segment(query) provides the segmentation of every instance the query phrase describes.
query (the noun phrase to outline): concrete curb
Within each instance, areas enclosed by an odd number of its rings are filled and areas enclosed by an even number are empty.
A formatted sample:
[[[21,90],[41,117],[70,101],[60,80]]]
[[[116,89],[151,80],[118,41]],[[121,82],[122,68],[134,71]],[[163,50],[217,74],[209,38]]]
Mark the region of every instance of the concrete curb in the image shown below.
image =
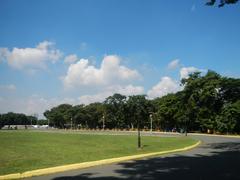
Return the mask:
[[[81,169],[90,167],[94,166],[103,165],[125,161],[143,158],[146,157],[154,156],[159,155],[170,153],[185,151],[189,150],[196,147],[201,144],[201,141],[199,141],[193,145],[186,147],[172,150],[150,153],[136,155],[120,157],[118,158],[105,159],[96,161],[86,162],[73,164],[60,166],[48,168],[40,169],[36,170],[28,171],[21,173],[11,174],[0,176],[0,180],[14,179],[29,178],[29,177],[45,175],[54,173],[58,173],[71,170]]]

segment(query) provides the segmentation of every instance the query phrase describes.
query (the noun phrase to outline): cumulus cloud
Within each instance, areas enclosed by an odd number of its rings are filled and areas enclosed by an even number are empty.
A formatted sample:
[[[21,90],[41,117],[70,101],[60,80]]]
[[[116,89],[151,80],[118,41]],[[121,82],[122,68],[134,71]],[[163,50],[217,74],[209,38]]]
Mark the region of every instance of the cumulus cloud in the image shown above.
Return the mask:
[[[117,86],[112,86],[105,88],[102,92],[92,95],[85,95],[78,97],[79,103],[84,104],[89,104],[95,102],[102,102],[108,97],[114,94],[114,93],[118,93],[123,95],[128,96],[142,94],[144,93],[144,88],[141,86],[137,86],[129,85],[125,86],[115,85]]]
[[[180,70],[180,79],[187,78],[188,78],[189,74],[196,72],[200,72],[204,71],[195,67],[182,67]]]
[[[172,70],[175,69],[180,66],[180,60],[178,59],[176,59],[172,61],[168,64],[168,69]]]
[[[46,67],[47,62],[51,62],[54,63],[58,60],[59,60],[62,55],[63,54],[59,51],[61,50],[56,49],[53,42],[45,41],[39,43],[36,47],[32,48],[26,47],[28,48],[18,48],[16,47],[11,50],[7,48],[1,48],[0,52],[0,56],[1,58],[5,58],[10,66],[16,69],[21,69],[19,70],[28,69],[45,69]]]
[[[112,88],[112,92],[117,93],[119,93],[127,96],[136,95],[143,94],[144,92],[144,88],[142,86],[138,86],[128,85],[124,87],[118,86],[117,88],[116,86]],[[117,92],[114,92],[115,91]]]
[[[66,56],[64,60],[64,62],[68,64],[72,64],[76,62],[78,59],[77,55],[76,54],[73,54]]]
[[[0,62],[5,60],[8,56],[10,52],[9,52],[8,48],[0,48]]]
[[[24,98],[0,97],[0,113],[15,112],[20,113],[24,113],[28,115],[37,114],[39,115],[39,118],[44,118],[43,114],[45,111],[50,109],[61,104],[66,103],[73,105],[82,104],[87,104],[85,105],[95,102],[100,102],[104,101],[107,97],[112,95],[115,93],[120,93],[127,96],[129,95],[142,94],[144,93],[144,88],[140,86],[126,85],[128,86],[122,86],[118,85],[120,86],[113,86],[105,88],[104,91],[91,95],[85,95],[81,96],[78,98],[45,98],[38,95],[34,95],[27,97]],[[1,87],[13,89],[14,86],[5,86],[1,85],[0,88],[1,90]]]
[[[42,114],[47,110],[51,109],[52,107],[57,106],[61,104],[67,103],[68,104],[76,105],[78,103],[76,99],[70,98],[63,98],[59,99],[55,98],[46,99],[46,98],[35,95],[33,96],[32,96],[27,99],[26,98],[25,106],[25,110],[26,114],[33,114],[35,113]]]
[[[50,98],[48,99],[37,95],[33,95],[25,98],[18,98],[4,97],[0,97],[0,113],[14,112],[19,113],[24,113],[28,115],[38,114],[39,116],[39,118],[44,118],[43,113],[47,110],[51,109],[51,108],[61,104],[66,103],[74,105],[78,104],[78,100],[71,98],[63,98],[59,99],[55,98]]]
[[[180,90],[181,88],[178,82],[174,81],[172,78],[165,76],[166,77],[162,77],[160,81],[147,92],[148,97],[151,99],[158,97],[160,97],[166,95],[170,93],[174,93]]]
[[[121,60],[118,56],[114,55],[108,55],[110,56],[105,56],[101,63],[100,68],[98,68],[90,64],[88,59],[81,59],[77,62],[69,66],[66,76],[63,77],[63,81],[65,89],[66,88],[82,87],[97,86],[108,86],[110,85],[129,82],[129,81],[139,79],[140,75],[137,70],[131,69],[119,64]]]
[[[15,91],[16,90],[16,86],[13,84],[8,84],[4,85],[0,85],[0,90],[9,91]]]

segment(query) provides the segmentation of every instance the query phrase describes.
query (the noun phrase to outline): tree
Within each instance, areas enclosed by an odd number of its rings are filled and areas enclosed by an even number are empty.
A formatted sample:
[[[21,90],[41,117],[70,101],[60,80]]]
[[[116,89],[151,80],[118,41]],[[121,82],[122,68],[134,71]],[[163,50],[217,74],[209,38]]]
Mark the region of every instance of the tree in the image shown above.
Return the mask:
[[[0,126],[1,127],[3,127],[5,125],[30,125],[31,123],[31,119],[30,117],[32,116],[26,116],[25,114],[19,113],[7,112],[9,113],[3,114],[1,115]]]
[[[219,0],[218,7],[222,7],[227,4],[227,5],[232,4],[234,4],[238,2],[238,0]],[[206,5],[211,6],[215,5],[216,1],[217,0],[209,0],[206,4]]]
[[[48,121],[45,119],[39,119],[38,121],[38,125],[48,125]]]
[[[221,76],[215,72],[210,70],[209,70],[206,75],[200,78],[201,84],[201,88],[199,94],[199,109],[197,117],[197,119],[202,130],[206,132],[207,130],[214,131],[216,130],[216,118],[217,114],[219,114],[223,105],[222,99],[219,91],[221,86]]]
[[[177,96],[174,94],[169,94],[167,95],[157,99],[156,100],[155,102],[157,107],[157,113],[156,111],[157,117],[159,121],[158,123],[160,127],[159,128],[163,130],[169,130],[175,127],[176,127],[177,121],[176,116],[175,116],[178,110],[177,102],[178,102]]]
[[[228,103],[233,103],[240,99],[240,79],[238,78],[231,78],[223,77],[221,81],[221,88],[219,90],[221,97],[223,100],[225,104]]]
[[[221,82],[221,76],[213,71],[209,70],[205,76],[201,76],[201,74],[197,72],[190,75],[188,79],[183,79],[182,82],[184,86],[183,94],[183,104],[185,104],[185,110],[187,119],[186,122],[186,128],[191,129],[197,130],[199,128],[205,132],[209,130],[214,132],[216,125],[216,116],[220,111],[223,105],[223,104],[220,92]]]
[[[145,95],[136,95],[132,96],[129,96],[129,98],[127,102],[129,110],[130,110],[131,114],[131,118],[137,123],[138,135],[138,148],[141,148],[141,140],[140,131],[142,127],[144,120],[148,119],[149,112],[148,109],[148,102],[145,97]]]
[[[37,123],[37,117],[33,116],[27,116],[27,121],[30,122],[31,125],[36,125]]]
[[[222,133],[227,133],[232,132],[230,133],[236,132],[240,132],[240,100],[239,100],[232,104],[229,104],[223,107],[221,114],[217,116],[217,130]]]
[[[126,96],[119,94],[114,94],[113,96],[109,96],[104,102],[106,113],[106,118],[108,121],[110,127],[123,128],[127,127],[126,126],[125,117],[125,110],[126,100]]]
[[[184,111],[183,111],[185,115],[183,116],[186,118],[184,123],[185,129],[185,134],[187,135],[188,130],[189,130],[191,125],[195,123],[193,122],[196,120],[198,108],[199,96],[199,92],[201,84],[200,83],[200,72],[196,72],[194,73],[189,75],[189,77],[181,80],[182,85],[184,86],[184,90],[182,92],[182,102]]]
[[[5,125],[3,119],[2,114],[0,114],[0,129]]]
[[[137,127],[138,131],[138,147],[141,147],[140,129],[150,127],[149,115],[152,113],[153,127],[159,129],[169,130],[173,128],[181,129],[185,129],[186,135],[188,131],[196,131],[207,132],[208,130],[212,132],[216,131],[225,133],[226,132],[240,132],[240,125],[238,112],[239,108],[240,94],[240,78],[235,78],[223,77],[215,72],[210,70],[204,75],[198,71],[189,75],[189,77],[181,80],[183,90],[176,93],[167,95],[153,100],[146,100],[144,95],[133,96],[127,97],[120,94],[115,94],[109,97],[102,103],[93,103],[86,106],[84,105],[78,105],[73,107],[67,104],[63,104],[46,111],[44,114],[52,125],[59,128],[63,128],[67,123],[72,122],[74,127],[80,126],[86,128],[96,128],[103,127],[103,121],[107,128],[122,128]],[[24,124],[29,123],[29,118],[25,119],[24,115],[18,114],[17,117],[14,113],[10,113],[6,116],[4,114],[0,116],[0,127],[5,124],[18,123]]]
[[[80,104],[82,105],[78,105],[74,106],[70,109],[69,110],[72,116],[72,121],[74,128],[77,128],[79,126],[84,127],[82,126],[87,126],[87,124],[85,120],[87,120],[87,116],[86,118],[87,115],[84,108],[84,105]]]
[[[103,104],[99,103],[92,103],[84,107],[85,112],[86,122],[88,123],[88,127],[90,128],[94,128],[99,127],[101,126],[101,122],[104,111],[104,109]]]
[[[49,121],[49,123],[55,127],[62,128],[64,128],[67,123],[71,123],[71,114],[69,110],[72,108],[72,105],[66,104],[62,104],[58,106],[53,108],[49,111],[45,111],[44,114],[44,115]]]

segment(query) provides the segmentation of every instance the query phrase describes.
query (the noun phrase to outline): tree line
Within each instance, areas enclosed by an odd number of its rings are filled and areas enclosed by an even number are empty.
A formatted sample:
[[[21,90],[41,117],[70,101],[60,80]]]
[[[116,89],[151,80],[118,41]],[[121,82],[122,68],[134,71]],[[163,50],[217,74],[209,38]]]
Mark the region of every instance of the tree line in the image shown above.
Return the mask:
[[[213,71],[208,71],[204,76],[200,72],[192,73],[187,79],[182,79],[181,84],[184,90],[151,100],[147,99],[145,95],[136,95],[127,97],[120,94],[115,94],[106,98],[103,103],[94,103],[87,105],[82,105],[84,104],[74,106],[67,104],[62,104],[49,110],[44,113],[45,117],[49,120],[51,126],[54,126],[60,128],[67,128],[112,129],[134,129],[141,128],[150,129],[152,120],[152,128],[156,130],[168,131],[172,130],[208,132],[231,133],[240,133],[240,79],[234,78],[224,77]]]
[[[32,115],[26,115],[22,113],[7,112],[9,113],[1,114],[0,115],[0,129],[6,125],[8,126],[9,125],[47,125],[48,123],[48,121],[44,119],[38,119],[36,116]]]
[[[49,120],[50,125],[59,128],[78,128],[101,129],[105,128],[110,129],[132,129],[137,128],[138,124],[142,127],[149,125],[147,121],[151,108],[150,101],[146,99],[145,95],[139,95],[126,97],[126,96],[119,94],[115,94],[105,99],[104,103],[94,103],[87,105],[82,105],[84,104],[74,106],[67,104],[62,104],[58,106],[44,112],[44,116]]]
[[[181,80],[182,90],[178,92],[159,97],[152,100],[147,99],[145,95],[134,95],[129,97],[119,94],[115,94],[106,98],[104,102],[100,103],[94,103],[87,105],[82,104],[73,106],[69,104],[61,104],[44,112],[44,115],[47,119],[48,124],[53,127],[60,128],[69,128],[76,129],[80,128],[95,129],[149,129],[165,131],[177,131],[188,132],[193,131],[219,133],[240,133],[240,79],[221,76],[217,73],[209,70],[204,76],[199,72],[191,73],[188,78]],[[17,113],[18,118],[14,117],[14,113],[8,113],[0,116],[1,125],[13,123],[29,123],[29,117]]]
[[[22,113],[16,113],[11,112],[4,114],[0,114],[0,128],[1,128],[6,125],[33,125],[37,123],[37,117],[33,116],[28,116]]]

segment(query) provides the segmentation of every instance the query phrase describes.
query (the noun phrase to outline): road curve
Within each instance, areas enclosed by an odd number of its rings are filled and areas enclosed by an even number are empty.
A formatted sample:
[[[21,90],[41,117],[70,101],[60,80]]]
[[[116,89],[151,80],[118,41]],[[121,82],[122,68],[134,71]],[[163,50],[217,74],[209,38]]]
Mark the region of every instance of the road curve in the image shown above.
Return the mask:
[[[43,176],[28,178],[30,180],[75,180],[79,179],[84,180],[102,180],[141,179],[145,180],[160,179],[172,179],[176,180],[180,179],[189,180],[197,179],[201,180],[208,179],[240,179],[240,138],[235,138],[211,136],[191,135],[190,136],[202,141],[201,145],[194,149],[189,151],[176,153],[177,154],[170,154],[159,157],[154,157],[113,164],[94,167],[86,169],[77,170]]]

